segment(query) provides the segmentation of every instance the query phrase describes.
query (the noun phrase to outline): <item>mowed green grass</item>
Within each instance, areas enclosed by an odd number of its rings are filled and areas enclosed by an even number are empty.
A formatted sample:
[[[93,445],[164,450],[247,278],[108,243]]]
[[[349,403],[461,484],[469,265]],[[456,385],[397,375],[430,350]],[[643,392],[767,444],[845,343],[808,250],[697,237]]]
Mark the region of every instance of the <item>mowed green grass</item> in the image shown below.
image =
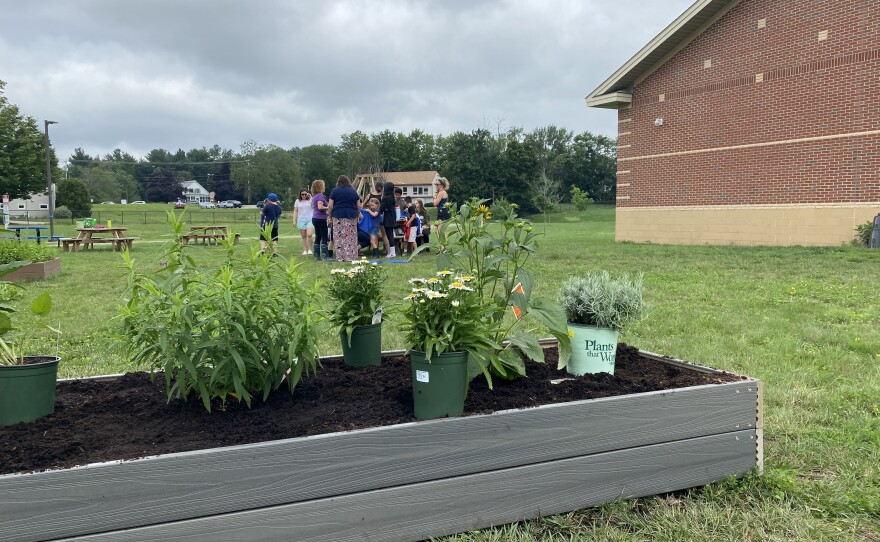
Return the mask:
[[[880,540],[880,251],[845,246],[821,248],[794,247],[678,246],[614,243],[614,208],[597,206],[584,213],[565,212],[553,215],[532,266],[537,282],[537,295],[553,296],[561,281],[573,274],[596,270],[644,273],[648,312],[644,320],[624,331],[621,339],[640,348],[760,378],[765,382],[765,473],[689,491],[616,503],[558,516],[450,537],[460,541],[532,540]],[[52,317],[64,329],[61,376],[108,374],[136,369],[119,352],[112,337],[117,327],[114,318],[126,284],[120,255],[102,246],[91,252],[62,255],[63,274],[43,282],[28,284],[25,300],[43,290],[51,291],[57,307]],[[158,270],[163,245],[171,234],[162,224],[140,224],[126,220],[129,235],[137,237],[133,254],[141,270]],[[386,264],[389,300],[399,299],[407,292],[406,278],[435,272],[434,258],[424,254],[409,264]],[[309,281],[326,280],[335,264],[296,256]],[[281,251],[287,258],[302,251],[287,215],[281,229]],[[195,246],[189,252],[207,268],[221,264],[223,248]],[[255,220],[242,221],[235,227],[246,239],[238,249],[243,255],[257,238]],[[406,348],[401,335],[393,329],[394,313],[383,337],[383,348]],[[339,353],[338,340],[329,332],[323,342],[325,354]],[[211,215],[194,212],[194,224],[211,224]],[[535,227],[543,230],[542,217],[535,217]]]

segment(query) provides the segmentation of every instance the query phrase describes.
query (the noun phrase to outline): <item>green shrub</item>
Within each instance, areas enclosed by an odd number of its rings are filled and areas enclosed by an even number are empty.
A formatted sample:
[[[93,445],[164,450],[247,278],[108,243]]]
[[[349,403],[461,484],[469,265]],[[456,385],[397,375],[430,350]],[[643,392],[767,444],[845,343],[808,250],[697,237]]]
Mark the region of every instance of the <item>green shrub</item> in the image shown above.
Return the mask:
[[[254,247],[248,259],[236,259],[234,252],[234,234],[226,241],[227,263],[215,272],[203,272],[180,241],[184,224],[172,213],[168,213],[175,232],[175,239],[163,256],[168,264],[157,273],[137,273],[129,253],[123,254],[130,274],[125,303],[121,310],[121,339],[134,362],[164,373],[167,398],[198,396],[210,412],[214,398],[225,404],[230,396],[251,406],[253,395],[265,398],[285,382],[292,393],[303,373],[315,372],[318,361],[317,345],[321,318],[313,290],[305,286],[296,265],[291,261],[285,265]]]
[[[53,259],[57,257],[57,250],[44,244],[38,244],[34,242],[13,240],[0,240],[0,264],[4,264],[16,261],[45,262]]]
[[[19,299],[23,296],[23,288],[13,283],[5,282],[0,281],[0,302],[13,301]]]
[[[72,212],[67,206],[61,206],[54,209],[54,213],[53,214],[55,219],[72,219]]]
[[[852,241],[853,245],[867,247],[870,245],[870,240],[873,229],[873,221],[866,222],[855,227],[855,239]]]
[[[577,186],[572,186],[570,191],[572,203],[578,211],[583,212],[593,204],[593,200],[589,197],[587,193],[581,190]]]
[[[606,271],[569,278],[558,291],[558,300],[566,314],[568,322],[575,324],[596,326],[619,330],[628,323],[641,318],[644,309],[643,294],[643,280],[641,274],[631,280],[627,274],[615,279]]]

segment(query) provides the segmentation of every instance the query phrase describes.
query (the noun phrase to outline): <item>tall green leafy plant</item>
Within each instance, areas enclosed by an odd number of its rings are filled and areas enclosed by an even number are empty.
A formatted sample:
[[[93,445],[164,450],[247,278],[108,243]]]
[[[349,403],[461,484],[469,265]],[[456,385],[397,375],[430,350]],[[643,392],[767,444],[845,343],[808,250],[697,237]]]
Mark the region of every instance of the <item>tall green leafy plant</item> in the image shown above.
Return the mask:
[[[489,309],[487,318],[491,319],[492,341],[502,346],[490,360],[489,369],[492,374],[507,379],[514,379],[525,375],[524,357],[539,362],[544,362],[544,352],[538,341],[536,324],[543,324],[558,341],[560,359],[566,362],[571,352],[564,312],[550,300],[533,296],[534,278],[528,267],[529,261],[536,252],[538,233],[534,232],[531,222],[518,216],[516,204],[501,201],[489,208],[485,199],[473,198],[458,208],[451,204],[452,219],[444,222],[430,246],[439,252],[437,256],[438,270],[455,269],[474,277],[473,285],[482,305]],[[471,376],[477,374],[479,368],[471,366]],[[506,313],[514,315],[505,320]],[[418,250],[423,250],[430,245],[424,245]]]
[[[173,212],[168,215],[176,237],[162,256],[166,265],[155,272],[139,272],[129,254],[124,255],[128,276],[128,287],[120,316],[122,341],[134,361],[155,371],[163,371],[168,398],[198,396],[209,412],[215,399],[224,404],[231,398],[251,405],[254,397],[265,398],[285,383],[292,393],[303,375],[317,370],[321,315],[315,302],[315,290],[305,286],[295,262],[279,263],[254,245],[248,258],[235,257],[233,235],[226,241],[227,261],[216,271],[203,271],[182,245],[183,223]]]
[[[26,365],[26,358],[36,354],[28,351],[29,341],[42,334],[48,333],[55,338],[55,357],[60,349],[60,343],[61,331],[40,320],[36,320],[23,329],[16,328],[13,321],[13,316],[16,311],[12,306],[4,302],[0,302],[0,365]],[[30,305],[30,313],[39,319],[46,316],[52,311],[52,300],[49,292],[44,291],[34,299]],[[30,262],[14,262],[0,265],[0,276],[4,275]]]

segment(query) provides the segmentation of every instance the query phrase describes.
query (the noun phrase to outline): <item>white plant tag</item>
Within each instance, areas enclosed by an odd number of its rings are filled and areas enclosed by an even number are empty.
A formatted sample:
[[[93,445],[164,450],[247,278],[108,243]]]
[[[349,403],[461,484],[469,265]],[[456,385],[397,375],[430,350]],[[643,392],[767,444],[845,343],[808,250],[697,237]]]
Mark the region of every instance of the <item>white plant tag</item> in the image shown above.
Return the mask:
[[[429,373],[430,372],[426,371],[417,370],[416,373],[416,380],[419,382],[423,382],[428,383],[429,381]]]
[[[381,306],[376,309],[376,310],[373,315],[371,323],[374,325],[382,323],[382,314],[383,310]]]

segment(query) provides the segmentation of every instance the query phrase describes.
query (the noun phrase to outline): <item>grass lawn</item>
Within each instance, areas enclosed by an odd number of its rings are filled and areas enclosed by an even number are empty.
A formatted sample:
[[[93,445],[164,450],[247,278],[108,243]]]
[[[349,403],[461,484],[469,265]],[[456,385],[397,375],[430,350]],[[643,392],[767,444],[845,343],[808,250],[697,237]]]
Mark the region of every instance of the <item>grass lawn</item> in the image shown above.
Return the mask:
[[[598,206],[583,213],[568,212],[552,215],[533,266],[537,295],[552,296],[562,280],[571,274],[603,269],[644,273],[649,312],[643,321],[625,330],[620,339],[640,348],[760,378],[765,382],[765,474],[674,494],[614,503],[606,506],[448,538],[461,541],[524,540],[880,540],[880,251],[845,246],[824,248],[774,248],[646,245],[614,242],[614,209]],[[137,369],[119,354],[111,337],[116,327],[113,319],[125,285],[120,255],[102,246],[90,252],[62,255],[62,275],[30,285],[19,306],[44,289],[52,292],[56,307],[52,317],[63,329],[61,376],[80,376],[113,373]],[[137,222],[128,205],[124,215],[110,217],[116,227],[124,219],[130,236],[138,237],[133,254],[141,269],[158,269],[163,244],[171,235],[163,220]],[[192,211],[192,225],[229,224],[245,238],[238,250],[247,252],[256,238],[255,210],[233,219],[230,209]],[[408,264],[386,264],[389,299],[401,299],[408,287],[405,279],[435,272],[433,258],[427,254]],[[205,266],[217,266],[223,259],[223,248],[195,246],[189,252]],[[316,281],[325,280],[334,264],[302,258],[302,269]],[[286,215],[280,240],[285,257],[302,252]],[[406,348],[391,324],[385,327],[384,349]],[[326,334],[324,353],[339,353],[339,344],[333,334]],[[71,225],[56,228],[64,235],[74,232]],[[535,217],[535,228],[543,228],[542,217]]]

